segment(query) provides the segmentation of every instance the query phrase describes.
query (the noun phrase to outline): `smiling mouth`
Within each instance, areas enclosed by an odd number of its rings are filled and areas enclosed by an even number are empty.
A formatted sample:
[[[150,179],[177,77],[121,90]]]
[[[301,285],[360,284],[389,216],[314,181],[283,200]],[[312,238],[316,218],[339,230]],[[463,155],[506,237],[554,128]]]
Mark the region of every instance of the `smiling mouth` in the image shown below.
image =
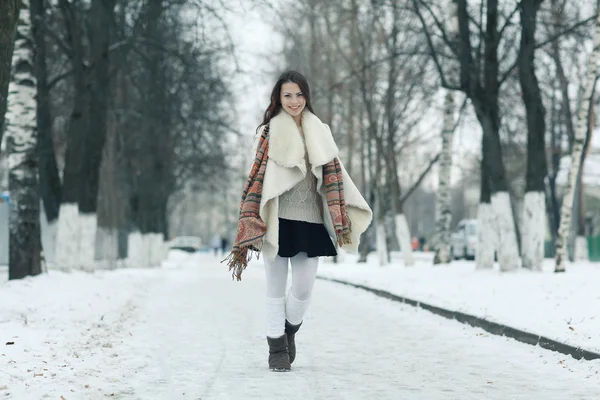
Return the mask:
[[[299,109],[301,107],[297,106],[299,107],[295,107],[289,106],[289,108],[295,111]]]

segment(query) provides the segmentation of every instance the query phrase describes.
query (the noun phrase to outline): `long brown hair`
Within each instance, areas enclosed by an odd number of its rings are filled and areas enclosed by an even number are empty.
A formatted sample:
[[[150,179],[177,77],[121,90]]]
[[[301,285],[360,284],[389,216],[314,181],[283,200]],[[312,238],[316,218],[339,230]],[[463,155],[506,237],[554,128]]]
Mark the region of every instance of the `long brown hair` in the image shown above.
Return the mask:
[[[281,74],[272,90],[270,104],[265,111],[262,123],[258,126],[257,131],[263,126],[268,124],[272,118],[279,114],[282,106],[280,100],[282,84],[290,82],[298,84],[299,87],[305,98],[306,102],[305,108],[314,114],[311,103],[310,92],[309,86],[306,78],[300,73],[292,69]]]

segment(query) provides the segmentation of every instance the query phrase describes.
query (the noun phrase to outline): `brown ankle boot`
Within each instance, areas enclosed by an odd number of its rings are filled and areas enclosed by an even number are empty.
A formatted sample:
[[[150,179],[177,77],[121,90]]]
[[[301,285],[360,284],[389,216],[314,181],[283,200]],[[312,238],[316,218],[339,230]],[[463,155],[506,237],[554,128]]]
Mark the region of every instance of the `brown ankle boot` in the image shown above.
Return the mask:
[[[290,371],[291,365],[289,356],[288,351],[288,346],[287,335],[285,334],[280,337],[276,338],[267,337],[267,341],[269,346],[269,356],[268,361],[269,365],[269,369],[273,371],[280,372]]]
[[[290,364],[294,362],[296,356],[295,335],[299,329],[303,322],[297,325],[293,325],[286,320],[285,323],[285,330],[287,338],[288,344],[288,351]]]

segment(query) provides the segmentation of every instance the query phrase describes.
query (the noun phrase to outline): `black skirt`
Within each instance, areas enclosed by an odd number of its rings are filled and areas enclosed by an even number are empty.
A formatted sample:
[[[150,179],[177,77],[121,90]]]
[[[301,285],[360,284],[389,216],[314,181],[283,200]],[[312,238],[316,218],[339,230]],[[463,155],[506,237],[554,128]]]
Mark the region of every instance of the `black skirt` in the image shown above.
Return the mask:
[[[324,225],[319,223],[312,223],[279,218],[279,238],[278,243],[279,247],[278,254],[281,257],[292,257],[301,252],[307,253],[308,257],[329,256],[336,256],[337,254],[335,247]]]

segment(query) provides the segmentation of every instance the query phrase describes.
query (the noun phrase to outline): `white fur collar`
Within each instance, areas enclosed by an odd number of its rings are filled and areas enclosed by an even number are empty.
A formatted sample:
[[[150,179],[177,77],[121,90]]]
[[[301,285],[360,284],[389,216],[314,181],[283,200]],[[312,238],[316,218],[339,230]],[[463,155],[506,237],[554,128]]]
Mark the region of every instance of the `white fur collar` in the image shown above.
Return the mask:
[[[298,167],[305,173],[305,150],[300,132],[294,120],[288,113],[281,109],[278,115],[271,119],[270,124],[268,157],[280,165],[289,168]],[[331,161],[338,156],[339,151],[334,141],[329,127],[306,108],[303,112],[302,126],[311,169],[317,166],[321,166]]]

